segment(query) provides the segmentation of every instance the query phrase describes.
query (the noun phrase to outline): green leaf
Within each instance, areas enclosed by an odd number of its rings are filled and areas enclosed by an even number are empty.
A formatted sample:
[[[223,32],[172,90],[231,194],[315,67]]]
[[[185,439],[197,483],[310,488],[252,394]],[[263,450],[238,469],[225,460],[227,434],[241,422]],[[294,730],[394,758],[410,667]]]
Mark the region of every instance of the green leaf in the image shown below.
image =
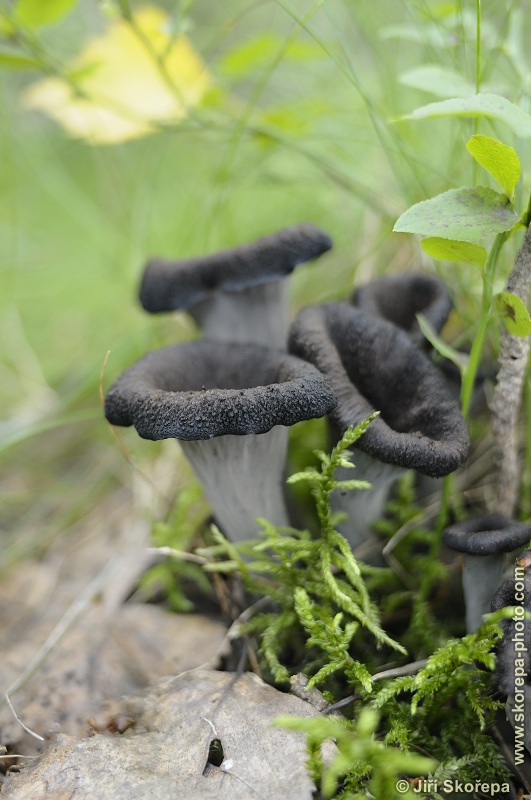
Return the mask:
[[[435,65],[429,65],[423,65],[403,73],[399,78],[400,82],[411,87],[422,90],[443,98],[465,97],[474,93],[474,85],[461,76],[458,72]]]
[[[402,120],[417,120],[444,117],[486,117],[498,120],[508,125],[516,135],[525,138],[531,136],[531,116],[501,96],[487,93],[482,93],[463,98],[453,98],[426,105],[414,110],[411,114],[401,117]]]
[[[422,25],[397,24],[386,26],[380,30],[378,35],[381,40],[397,39],[407,41],[438,48],[445,48],[452,43],[452,36],[443,31],[440,25],[427,23]]]
[[[263,69],[273,62],[286,46],[285,40],[279,36],[269,33],[264,33],[250,38],[235,47],[223,56],[219,65],[223,73],[231,78],[242,78],[256,70]],[[283,59],[300,63],[323,57],[323,50],[313,42],[307,42],[293,41],[287,48],[283,54]]]
[[[485,187],[477,187],[473,189],[462,188],[448,191],[428,200],[419,203],[409,208],[395,223],[394,231],[413,233],[478,244],[486,237],[511,230],[520,220],[509,203],[506,196]]]
[[[77,5],[77,0],[18,0],[14,10],[15,17],[19,23],[29,28],[38,28],[43,26],[55,24],[65,17]]]
[[[465,146],[478,163],[488,171],[501,187],[506,195],[511,199],[520,176],[521,169],[519,157],[513,148],[496,139],[478,134],[471,137]]]
[[[34,59],[22,53],[8,49],[0,48],[0,68],[15,69],[29,69],[38,68],[39,66],[38,62]]]
[[[236,78],[244,76],[254,70],[265,67],[275,55],[278,50],[278,40],[272,34],[266,33],[251,38],[231,50],[225,55],[220,63],[220,67],[225,75]]]
[[[487,252],[485,248],[468,242],[458,241],[434,237],[422,239],[420,243],[423,250],[431,257],[436,259],[454,262],[464,262],[473,264],[483,269],[487,256]]]
[[[506,330],[512,335],[523,338],[527,337],[531,331],[531,319],[527,308],[521,299],[512,293],[505,292],[501,292],[494,297],[494,306],[497,312],[501,317]]]
[[[292,108],[280,107],[266,109],[258,118],[259,122],[267,127],[279,130],[283,133],[301,136],[308,130],[308,120]]]

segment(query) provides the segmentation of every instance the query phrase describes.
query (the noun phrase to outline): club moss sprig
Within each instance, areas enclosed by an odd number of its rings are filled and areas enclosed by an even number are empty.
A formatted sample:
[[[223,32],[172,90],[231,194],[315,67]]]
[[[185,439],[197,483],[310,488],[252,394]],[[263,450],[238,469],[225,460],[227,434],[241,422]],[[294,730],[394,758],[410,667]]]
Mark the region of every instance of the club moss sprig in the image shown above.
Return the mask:
[[[493,649],[503,632],[497,622],[507,616],[507,610],[503,609],[490,616],[475,632],[460,639],[451,638],[430,657],[424,667],[415,675],[393,679],[375,693],[371,701],[371,706],[380,712],[390,698],[406,691],[412,692],[411,712],[414,716],[421,707],[426,711],[458,696],[462,696],[466,704],[477,716],[481,729],[485,726],[486,712],[496,709],[499,705],[487,696],[490,674],[496,664]]]
[[[276,723],[282,727],[306,733],[308,740],[308,747],[313,777],[325,798],[330,798],[336,791],[340,780],[346,776],[348,786],[339,796],[353,800],[370,796],[377,798],[387,798],[396,797],[397,776],[424,774],[435,768],[437,764],[435,760],[387,746],[376,737],[380,716],[373,709],[365,708],[354,725],[336,717],[319,717],[303,719],[284,716],[277,718]],[[320,752],[321,745],[329,739],[334,739],[338,754],[328,763],[324,764]],[[413,792],[406,792],[400,796],[412,798],[416,796]]]
[[[491,697],[490,683],[494,660],[493,648],[502,634],[498,622],[512,611],[504,609],[489,616],[477,631],[461,639],[451,639],[432,655],[416,675],[403,675],[380,683],[367,701],[357,699],[354,720],[331,716],[306,719],[282,717],[277,720],[278,725],[305,733],[308,741],[309,765],[314,779],[324,797],[335,795],[341,780],[340,798],[351,800],[372,796],[380,798],[395,797],[398,776],[423,776],[434,785],[441,784],[445,779],[493,782],[509,781],[509,774],[497,746],[485,731],[500,703]],[[336,756],[325,761],[322,756],[322,745],[332,738],[337,746]],[[419,796],[412,779],[411,789],[401,796],[410,797]],[[417,751],[430,754],[430,758],[419,755]]]
[[[214,530],[215,546],[198,551],[211,560],[206,569],[212,571],[231,571],[237,568],[249,593],[268,596],[274,605],[274,610],[256,614],[241,630],[258,636],[263,657],[276,682],[287,682],[290,674],[281,657],[287,646],[303,638],[304,644],[319,656],[311,666],[310,686],[318,684],[340,669],[353,684],[365,692],[371,691],[370,675],[366,666],[351,656],[352,641],[364,631],[375,638],[378,649],[384,646],[405,655],[405,648],[389,636],[381,626],[377,607],[370,596],[359,566],[346,541],[335,528],[339,516],[332,513],[330,506],[330,496],[334,490],[362,490],[371,486],[364,480],[337,481],[333,475],[338,466],[354,468],[346,452],[365,431],[377,414],[375,413],[355,427],[349,428],[329,456],[321,451],[316,453],[321,466],[296,473],[288,479],[288,484],[307,480],[314,498],[321,535],[315,540],[308,531],[300,531],[290,528],[278,528],[261,519],[262,540],[237,547],[224,539],[218,531]]]
[[[384,717],[384,742],[390,746],[400,746],[404,751],[420,748],[441,762],[430,778],[441,783],[445,776],[465,780],[509,780],[509,774],[498,747],[487,731],[496,711],[502,704],[492,696],[492,672],[495,662],[494,648],[502,634],[499,621],[510,613],[506,608],[499,612],[489,615],[477,631],[460,639],[450,639],[429,658],[425,666],[414,676],[404,676],[387,681],[370,697],[369,705]]]

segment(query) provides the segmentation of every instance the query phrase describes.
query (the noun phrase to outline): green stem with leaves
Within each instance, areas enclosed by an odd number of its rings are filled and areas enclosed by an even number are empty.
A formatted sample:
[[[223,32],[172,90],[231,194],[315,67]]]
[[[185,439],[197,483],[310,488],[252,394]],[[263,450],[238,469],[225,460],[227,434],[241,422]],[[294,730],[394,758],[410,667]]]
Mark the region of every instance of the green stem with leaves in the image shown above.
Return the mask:
[[[473,342],[469,358],[462,375],[461,400],[461,407],[463,416],[468,419],[476,379],[484,348],[489,322],[491,315],[494,279],[496,267],[502,247],[507,238],[507,233],[502,233],[497,235],[491,248],[483,273],[483,284],[479,323]],[[453,474],[444,477],[441,498],[441,504],[436,526],[436,536],[434,540],[434,551],[438,550],[442,532],[448,523],[453,481]]]
[[[479,323],[473,342],[468,362],[463,373],[461,396],[461,405],[463,416],[468,418],[476,378],[483,352],[491,313],[495,270],[501,249],[507,237],[507,233],[502,233],[497,235],[490,250],[483,274],[483,284]]]

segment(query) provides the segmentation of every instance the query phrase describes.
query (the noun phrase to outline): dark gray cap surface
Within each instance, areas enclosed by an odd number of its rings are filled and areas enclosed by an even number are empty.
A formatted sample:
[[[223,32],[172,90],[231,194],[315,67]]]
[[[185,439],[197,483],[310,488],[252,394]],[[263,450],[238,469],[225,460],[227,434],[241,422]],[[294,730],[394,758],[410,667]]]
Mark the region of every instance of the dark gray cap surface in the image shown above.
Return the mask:
[[[500,620],[499,624],[504,633],[503,639],[498,643],[496,665],[494,680],[498,689],[505,694],[514,696],[516,687],[520,686],[526,694],[526,707],[531,699],[531,620],[523,618],[523,613],[521,617],[512,617]],[[491,611],[496,611],[507,606],[515,606],[522,607],[524,611],[531,612],[531,575],[525,574],[523,591],[519,580],[517,593],[514,579],[507,580],[501,585],[492,598]],[[516,674],[525,680],[524,685],[515,681]],[[519,659],[519,669],[516,673],[515,659]],[[514,643],[518,640],[522,645],[517,648]],[[516,625],[517,621],[519,630],[516,636]],[[522,670],[522,658],[525,663]]]
[[[329,236],[311,224],[303,224],[285,229],[264,237],[252,243],[200,257],[177,261],[154,259],[147,263],[141,283],[139,295],[142,306],[149,312],[154,313],[189,308],[206,297],[213,291],[218,289],[227,292],[236,292],[275,280],[291,272],[298,264],[315,258],[331,248],[332,242]]]
[[[381,413],[357,444],[360,449],[379,460],[438,478],[455,470],[467,457],[469,442],[467,427],[456,402],[450,395],[441,376],[425,354],[419,350],[407,334],[389,322],[368,315],[344,302],[304,308],[290,327],[289,351],[312,362],[326,377],[338,400],[337,406],[330,414],[330,420],[340,434],[376,410]]]
[[[443,541],[451,549],[472,555],[485,556],[492,554],[509,552],[529,542],[531,535],[531,529],[526,525],[501,515],[487,515],[479,517],[471,518],[447,527],[443,534]]]
[[[153,440],[172,438],[184,440],[201,440],[228,434],[240,435],[265,433],[276,425],[289,426],[303,420],[323,416],[335,406],[336,399],[323,377],[312,365],[285,353],[254,345],[223,343],[201,340],[169,347],[149,353],[129,368],[110,389],[105,399],[105,416],[113,425],[126,426],[134,425],[141,437]]]
[[[351,303],[366,313],[386,319],[406,331],[419,344],[425,341],[416,318],[417,314],[422,313],[438,333],[442,329],[452,308],[452,303],[445,284],[435,276],[419,273],[405,273],[380,278],[357,288],[351,296]]]

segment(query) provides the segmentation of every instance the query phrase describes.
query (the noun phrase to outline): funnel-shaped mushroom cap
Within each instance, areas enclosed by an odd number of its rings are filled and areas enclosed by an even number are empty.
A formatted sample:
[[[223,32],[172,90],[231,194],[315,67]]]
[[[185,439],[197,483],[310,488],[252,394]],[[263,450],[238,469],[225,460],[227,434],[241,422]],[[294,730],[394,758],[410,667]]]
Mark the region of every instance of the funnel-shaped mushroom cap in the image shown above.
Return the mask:
[[[518,575],[515,571],[515,578],[505,581],[498,589],[492,598],[491,610],[496,611],[504,607],[511,606],[521,610],[511,618],[500,620],[500,625],[504,633],[503,638],[497,648],[498,653],[496,666],[495,681],[499,690],[508,695],[514,695],[517,688],[522,688],[526,695],[526,706],[531,699],[531,625],[529,620],[525,618],[524,612],[531,612],[531,575],[527,564]],[[517,560],[518,565],[523,558],[527,560],[531,557],[531,550],[523,552]],[[517,658],[519,670],[515,670]],[[519,676],[518,684],[514,679]]]
[[[466,424],[455,401],[450,395],[441,377],[426,355],[419,350],[408,335],[389,322],[368,315],[344,302],[304,308],[291,326],[289,348],[291,352],[312,362],[326,377],[338,400],[337,408],[329,415],[332,423],[341,434],[351,425],[357,424],[376,409],[381,413],[357,444],[362,451],[383,462],[415,470],[433,477],[446,475],[460,466],[467,456],[469,440]]]
[[[494,612],[502,608],[515,605],[515,583],[513,579],[510,579],[501,584],[497,589],[492,598],[490,608],[491,612]],[[513,624],[511,619],[502,619],[498,623],[506,635],[511,629]]]
[[[444,543],[452,550],[476,556],[486,556],[497,553],[505,553],[510,552],[528,543],[531,537],[531,529],[526,525],[501,515],[488,515],[480,517],[467,519],[446,528],[443,534]]]
[[[206,298],[216,290],[227,292],[239,292],[251,287],[274,281],[290,273],[299,264],[315,258],[331,248],[332,242],[328,235],[309,223],[287,228],[248,244],[201,257],[177,261],[154,259],[147,263],[140,287],[140,300],[143,307],[152,313],[191,308],[195,304]]]
[[[494,594],[491,601],[491,611],[494,612],[504,607],[511,606],[516,606],[524,604],[527,610],[531,610],[531,549],[523,551],[516,560],[516,566],[524,562],[524,567],[521,567],[518,576],[518,600],[515,596],[517,592],[514,578],[505,581],[498,588]],[[505,619],[499,623],[504,630],[511,625],[511,620]]]
[[[229,434],[240,435],[264,433],[279,425],[289,426],[299,421],[322,416],[334,407],[336,400],[324,379],[313,366],[293,356],[258,346],[200,340],[165,348],[148,354],[128,369],[109,390],[105,403],[105,416],[114,425],[127,426],[134,425],[141,437],[153,440],[172,438],[188,441],[209,439]]]
[[[416,319],[417,314],[422,313],[438,333],[444,325],[452,308],[452,303],[444,283],[437,277],[420,273],[409,273],[380,278],[356,289],[351,297],[351,303],[366,313],[386,319],[407,332],[419,346],[425,342],[423,335]]]

